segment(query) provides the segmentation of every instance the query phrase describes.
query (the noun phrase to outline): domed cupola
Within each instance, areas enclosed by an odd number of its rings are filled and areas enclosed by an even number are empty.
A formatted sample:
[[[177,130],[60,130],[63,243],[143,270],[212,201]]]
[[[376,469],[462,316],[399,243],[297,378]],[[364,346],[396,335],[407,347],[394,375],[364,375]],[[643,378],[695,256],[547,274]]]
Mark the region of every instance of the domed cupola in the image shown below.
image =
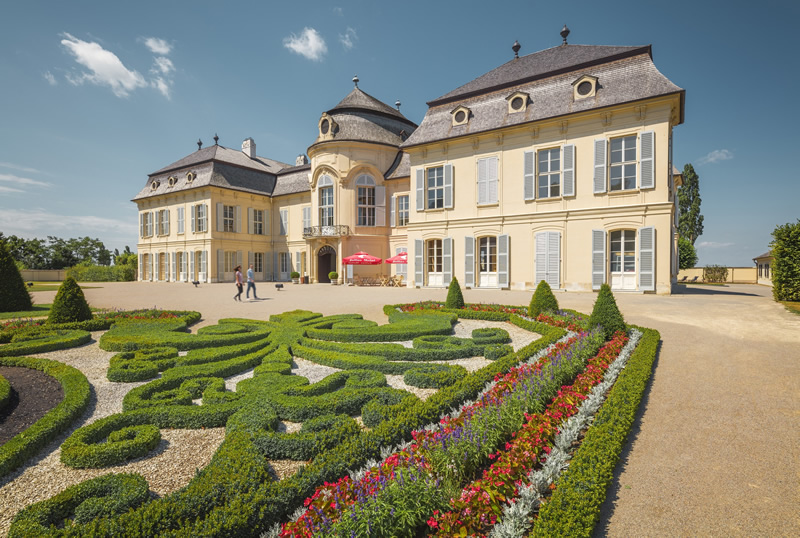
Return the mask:
[[[400,111],[380,101],[358,88],[358,77],[354,77],[355,88],[334,107],[322,114],[318,123],[318,136],[312,146],[333,141],[348,141],[367,142],[398,147],[417,128],[416,124],[405,117]]]

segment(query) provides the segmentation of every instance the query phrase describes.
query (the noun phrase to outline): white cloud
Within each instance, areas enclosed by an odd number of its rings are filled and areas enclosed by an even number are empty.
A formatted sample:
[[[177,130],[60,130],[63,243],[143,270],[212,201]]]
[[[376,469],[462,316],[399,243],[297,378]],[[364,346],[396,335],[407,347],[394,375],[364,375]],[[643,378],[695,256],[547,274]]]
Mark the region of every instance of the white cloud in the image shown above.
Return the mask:
[[[294,34],[284,39],[283,43],[286,48],[311,60],[316,61],[321,61],[323,57],[327,52],[327,47],[323,38],[315,29],[306,27],[299,36]]]
[[[171,72],[175,70],[174,65],[170,59],[162,56],[154,58],[154,67],[150,72],[159,72],[165,75],[169,74]]]
[[[151,81],[151,85],[154,87],[168,99],[172,98],[171,97],[171,81],[165,79],[161,77],[157,77]]]
[[[711,164],[721,161],[733,159],[734,156],[732,152],[726,149],[720,150],[714,150],[702,157],[697,160],[698,165]]]
[[[72,74],[67,74],[67,80],[74,85],[80,85],[87,81],[93,84],[109,86],[117,97],[128,97],[131,91],[148,85],[143,76],[136,71],[127,69],[119,58],[113,53],[105,49],[97,43],[84,41],[64,32],[61,44],[75,57],[75,61],[87,68],[91,72],[84,72],[78,75]]]
[[[43,75],[43,76],[51,86],[54,86],[58,84],[55,78],[51,72],[50,71],[46,71]]]
[[[52,185],[51,183],[44,182],[28,178],[22,177],[17,176],[12,174],[0,174],[0,181],[4,181],[11,182],[21,185],[39,186],[48,187]]]
[[[13,193],[21,193],[26,192],[22,190],[10,187],[5,187],[7,186],[0,185],[0,192]]]
[[[355,45],[355,41],[359,40],[354,28],[348,27],[344,35],[340,34],[339,39],[345,50],[351,50]]]
[[[143,38],[145,46],[149,49],[152,53],[160,55],[167,55],[172,51],[172,46],[166,41],[162,39],[153,37],[149,37],[147,38]]]
[[[334,7],[333,10],[333,12],[340,16],[344,15],[343,14],[343,8],[341,7]]]
[[[6,162],[0,162],[0,167],[6,168],[32,173],[43,173],[38,170],[33,168],[27,167]]]
[[[698,248],[708,248],[710,249],[723,248],[735,245],[735,243],[729,242],[722,242],[704,241],[697,244]]]
[[[49,235],[57,235],[61,237],[79,237],[88,236],[101,238],[108,248],[110,243],[120,243],[131,242],[135,245],[137,227],[135,215],[130,216],[122,215],[117,219],[86,215],[60,215],[42,208],[30,209],[16,209],[0,208],[0,230],[7,235],[15,235],[23,237],[36,237],[43,238]],[[58,233],[54,232],[56,226]]]

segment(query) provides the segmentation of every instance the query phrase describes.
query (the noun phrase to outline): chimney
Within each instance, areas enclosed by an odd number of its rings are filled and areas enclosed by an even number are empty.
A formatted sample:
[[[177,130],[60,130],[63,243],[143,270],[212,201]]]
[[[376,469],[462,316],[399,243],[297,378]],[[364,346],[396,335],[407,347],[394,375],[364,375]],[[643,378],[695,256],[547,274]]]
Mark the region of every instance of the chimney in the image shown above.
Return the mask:
[[[308,164],[308,159],[304,154],[300,154],[296,159],[296,166],[300,166]]]
[[[246,138],[242,144],[242,152],[246,154],[250,158],[252,159],[256,157],[256,146],[255,141],[251,138]]]

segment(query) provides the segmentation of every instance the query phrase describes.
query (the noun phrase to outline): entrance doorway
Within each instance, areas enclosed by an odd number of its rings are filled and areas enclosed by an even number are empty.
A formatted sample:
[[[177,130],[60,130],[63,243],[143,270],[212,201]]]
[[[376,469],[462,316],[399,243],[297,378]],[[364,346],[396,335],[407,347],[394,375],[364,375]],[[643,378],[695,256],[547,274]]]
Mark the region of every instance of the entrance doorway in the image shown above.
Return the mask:
[[[325,245],[318,252],[317,277],[317,281],[321,283],[330,283],[329,273],[336,270],[336,251],[331,246]]]
[[[636,234],[636,230],[622,230],[610,232],[610,262],[611,286],[612,290],[636,290],[636,259],[635,254]]]

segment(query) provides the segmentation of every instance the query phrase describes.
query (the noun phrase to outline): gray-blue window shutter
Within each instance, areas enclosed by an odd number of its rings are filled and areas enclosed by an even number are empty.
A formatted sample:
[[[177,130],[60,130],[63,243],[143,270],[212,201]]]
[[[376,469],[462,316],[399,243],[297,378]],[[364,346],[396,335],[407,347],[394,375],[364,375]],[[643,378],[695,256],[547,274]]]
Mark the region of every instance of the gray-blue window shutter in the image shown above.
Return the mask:
[[[375,186],[375,226],[386,226],[386,190],[385,186]]]
[[[264,252],[264,280],[266,281],[273,280],[273,263],[272,257],[269,252]]]
[[[554,231],[547,234],[547,281],[551,289],[560,289],[560,232]]]
[[[156,281],[157,279],[154,274],[154,261],[156,257],[156,254],[152,253],[151,253],[149,257],[149,263],[150,281]]]
[[[444,208],[453,208],[453,166],[450,164],[444,164]]]
[[[216,208],[217,208],[216,213],[216,231],[220,232],[224,230],[223,219],[223,213],[224,211],[222,203],[217,203]]]
[[[475,286],[475,263],[474,259],[475,243],[474,237],[466,236],[465,241],[465,287],[472,288]]]
[[[139,281],[143,280],[143,255],[139,253],[138,258],[138,265]]]
[[[280,273],[279,259],[278,258],[279,253],[275,250],[273,253],[273,271],[274,281],[278,281]]]
[[[190,206],[190,224],[191,232],[194,233],[196,232],[196,211],[197,207],[197,205]]]
[[[607,171],[606,167],[607,157],[607,143],[606,139],[596,139],[594,142],[594,164],[593,187],[593,193],[602,193],[606,192],[606,175]]]
[[[574,196],[575,192],[575,146],[572,144],[568,144],[563,147],[563,189],[562,196]]]
[[[424,268],[423,264],[424,260],[423,241],[418,239],[417,238],[414,242],[415,276],[415,287],[422,287],[424,284]]]
[[[640,138],[641,146],[640,169],[640,188],[647,189],[655,187],[654,168],[654,131],[647,131],[642,133]]]
[[[421,168],[416,171],[416,212],[424,211],[425,207],[425,185],[424,170],[425,169]]]
[[[524,175],[523,179],[524,189],[524,200],[531,200],[535,199],[535,159],[536,151],[524,151]]]
[[[396,215],[395,202],[396,198],[393,194],[390,199],[390,226],[395,228],[396,224]]]
[[[596,290],[600,289],[601,285],[605,283],[606,275],[606,232],[603,230],[592,230],[592,289]]]
[[[177,281],[178,279],[178,272],[177,263],[176,252],[172,252],[171,255],[171,266],[172,264],[171,279],[173,281]]]
[[[509,235],[505,234],[498,236],[498,286],[505,289],[509,287],[509,268],[510,252]]]
[[[224,281],[224,251],[218,248],[217,253],[218,261],[217,259],[218,279],[219,283]]]
[[[203,250],[201,253],[201,261],[202,267],[206,270],[204,271],[206,278],[206,282],[211,283],[211,272],[209,266],[209,251]]]
[[[253,234],[254,232],[254,212],[253,208],[249,207],[248,210],[248,218],[247,216],[248,224],[248,234]]]
[[[194,251],[190,251],[186,254],[189,256],[189,270],[188,281],[195,281],[196,275],[195,263],[195,259],[196,255]]]
[[[247,265],[246,269],[249,269],[249,266],[254,263],[253,253],[252,251],[248,251],[247,256]]]
[[[655,234],[655,228],[651,226],[645,227],[639,229],[639,291],[655,291],[655,243],[656,239]]]
[[[443,282],[445,286],[449,286],[453,275],[453,239],[449,237],[443,239]]]
[[[144,233],[144,213],[140,213],[139,215],[140,233],[140,238],[142,238],[145,236]]]
[[[236,262],[238,266],[242,266],[243,264],[243,251],[239,250],[237,253]],[[242,272],[244,273],[246,272],[243,267]]]
[[[237,233],[241,233],[241,206],[235,206],[235,217],[234,215],[235,231]]]
[[[538,232],[535,236],[535,259],[534,263],[535,277],[534,287],[537,287],[542,280],[547,281],[547,271],[548,265],[547,261],[548,247],[548,232]]]
[[[295,266],[293,269],[293,271],[299,272],[301,268],[301,255],[302,255],[300,251],[295,252]]]

